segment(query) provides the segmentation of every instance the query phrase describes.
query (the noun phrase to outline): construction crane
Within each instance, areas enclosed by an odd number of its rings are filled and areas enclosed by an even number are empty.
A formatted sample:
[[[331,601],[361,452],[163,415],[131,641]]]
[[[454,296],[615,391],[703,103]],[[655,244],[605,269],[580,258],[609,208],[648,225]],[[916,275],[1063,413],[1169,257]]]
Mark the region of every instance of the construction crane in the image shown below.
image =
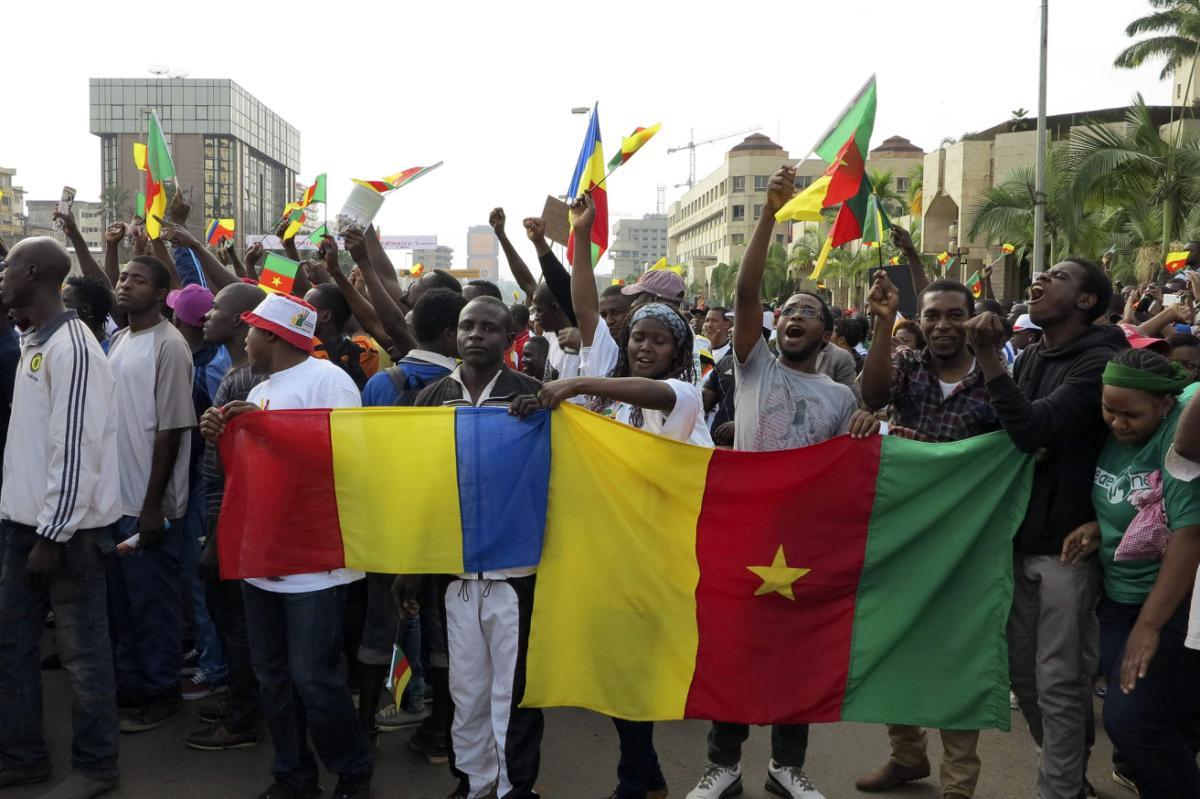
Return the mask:
[[[694,140],[694,128],[689,131],[689,142],[684,145],[667,149],[667,153],[671,154],[684,150],[689,150],[689,176],[687,183],[676,184],[675,189],[686,185],[689,190],[694,186],[696,175],[696,158],[695,153],[696,147],[755,132],[761,130],[760,125],[751,128],[703,140],[698,142]]]

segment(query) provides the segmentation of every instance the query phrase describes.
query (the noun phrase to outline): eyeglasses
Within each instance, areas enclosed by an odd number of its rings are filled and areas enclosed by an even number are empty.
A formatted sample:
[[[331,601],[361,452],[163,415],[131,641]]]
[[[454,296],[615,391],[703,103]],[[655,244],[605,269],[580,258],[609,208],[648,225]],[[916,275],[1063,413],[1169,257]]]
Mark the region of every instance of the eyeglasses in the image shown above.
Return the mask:
[[[803,319],[814,320],[820,319],[822,315],[820,310],[806,306],[792,306],[786,308],[781,311],[781,317],[788,317],[797,316]]]

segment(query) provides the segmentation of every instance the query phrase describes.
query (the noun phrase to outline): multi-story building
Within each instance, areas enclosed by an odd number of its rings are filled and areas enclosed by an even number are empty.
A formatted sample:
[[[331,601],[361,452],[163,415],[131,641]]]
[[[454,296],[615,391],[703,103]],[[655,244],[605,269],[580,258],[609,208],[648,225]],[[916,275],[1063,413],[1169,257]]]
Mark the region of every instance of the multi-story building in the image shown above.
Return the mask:
[[[688,266],[692,280],[706,281],[708,272],[720,263],[733,264],[738,263],[765,204],[767,187],[770,177],[788,158],[787,151],[764,135],[755,133],[730,149],[719,168],[702,179],[678,201],[670,206],[668,216],[668,262]],[[787,224],[776,224],[772,240],[783,245],[788,233]]]
[[[640,219],[620,219],[615,222],[612,233],[612,240],[608,253],[613,262],[612,278],[620,278],[629,281],[634,280],[648,267],[668,255],[668,217],[664,214],[646,214]]]
[[[411,251],[413,265],[423,264],[426,270],[435,269],[451,270],[453,263],[453,248],[446,245],[426,245],[428,246],[414,247]]]
[[[191,227],[201,231],[211,218],[231,217],[236,220],[239,245],[245,235],[269,233],[295,190],[300,158],[299,131],[230,79],[134,79],[94,78],[89,80],[90,106],[90,131],[101,139],[101,197],[107,200],[115,194],[124,202],[114,204],[131,207],[133,198],[145,181],[133,162],[133,143],[146,141],[149,111],[156,110],[175,164],[178,186],[191,193]]]
[[[96,254],[102,252],[104,245],[103,236],[105,228],[103,207],[101,203],[76,200],[72,206],[72,213],[89,250]],[[26,203],[27,211],[27,231],[29,236],[51,236],[65,245],[67,240],[53,219],[53,212],[58,205],[58,200],[31,200]]]
[[[922,250],[927,253],[948,252],[956,256],[956,267],[949,276],[959,280],[1000,257],[1002,243],[970,238],[969,232],[975,209],[983,199],[988,189],[1008,179],[1018,167],[1033,167],[1036,160],[1037,136],[1035,123],[1027,120],[1009,120],[931,152],[924,157]],[[1103,124],[1119,128],[1127,127],[1125,107],[1049,116],[1046,121],[1051,148],[1067,147],[1073,129],[1090,124]],[[1029,263],[1022,265],[1012,257],[994,266],[992,284],[998,296],[1015,298],[1031,279]],[[1171,117],[1170,106],[1156,106],[1149,109],[1155,122],[1164,131]]]
[[[492,228],[488,225],[477,225],[470,227],[468,231],[467,254],[467,269],[480,272],[480,278],[496,282],[499,275],[499,245]]]
[[[17,170],[13,168],[0,167],[0,221],[0,236],[9,245],[25,235],[24,202],[24,191],[22,187],[14,185],[13,181]]]

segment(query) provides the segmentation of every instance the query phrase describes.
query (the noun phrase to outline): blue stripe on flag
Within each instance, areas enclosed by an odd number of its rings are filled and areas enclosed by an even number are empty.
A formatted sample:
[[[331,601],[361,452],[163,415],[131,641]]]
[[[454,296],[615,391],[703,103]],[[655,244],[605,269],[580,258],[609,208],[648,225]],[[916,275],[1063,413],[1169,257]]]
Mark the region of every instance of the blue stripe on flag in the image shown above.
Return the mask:
[[[487,407],[460,408],[455,415],[457,461],[464,567],[466,572],[482,572],[537,565],[540,559],[545,526],[550,466],[550,411],[539,411],[522,421],[510,416],[505,408]]]

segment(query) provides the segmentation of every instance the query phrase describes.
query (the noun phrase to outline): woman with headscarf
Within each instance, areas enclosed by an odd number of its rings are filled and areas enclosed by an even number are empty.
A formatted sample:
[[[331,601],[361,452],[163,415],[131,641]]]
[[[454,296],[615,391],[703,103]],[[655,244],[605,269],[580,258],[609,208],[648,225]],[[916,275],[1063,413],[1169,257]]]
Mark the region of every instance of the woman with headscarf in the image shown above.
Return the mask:
[[[1184,727],[1200,706],[1200,652],[1184,647],[1188,618],[1188,599],[1200,559],[1200,487],[1174,478],[1164,468],[1182,406],[1178,396],[1192,382],[1183,367],[1147,349],[1121,350],[1104,369],[1102,411],[1111,433],[1099,459],[1091,492],[1097,520],[1077,529],[1063,541],[1063,563],[1072,563],[1098,550],[1105,588],[1099,606],[1101,663],[1109,684],[1104,705],[1104,725],[1118,753],[1118,771],[1134,783],[1144,798],[1200,796],[1200,773]]]

